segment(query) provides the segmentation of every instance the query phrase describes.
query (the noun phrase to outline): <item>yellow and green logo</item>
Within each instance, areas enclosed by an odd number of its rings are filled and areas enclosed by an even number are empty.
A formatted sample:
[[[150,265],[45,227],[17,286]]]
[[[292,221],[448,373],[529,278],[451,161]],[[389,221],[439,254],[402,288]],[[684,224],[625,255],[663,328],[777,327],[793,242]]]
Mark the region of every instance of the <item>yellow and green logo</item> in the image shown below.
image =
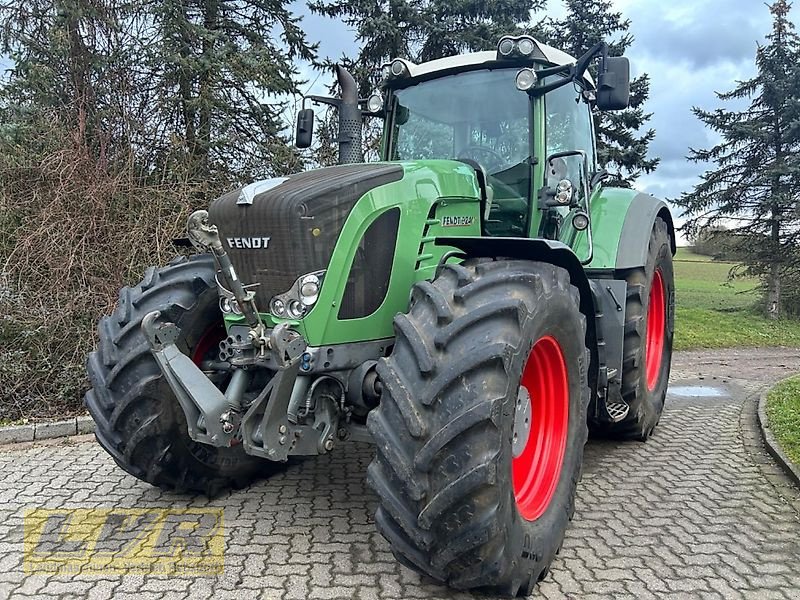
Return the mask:
[[[53,509],[37,508],[26,511],[24,517],[24,571],[29,574],[42,573],[206,575],[222,575],[224,568],[224,549],[223,508],[151,509],[118,508],[80,509]]]

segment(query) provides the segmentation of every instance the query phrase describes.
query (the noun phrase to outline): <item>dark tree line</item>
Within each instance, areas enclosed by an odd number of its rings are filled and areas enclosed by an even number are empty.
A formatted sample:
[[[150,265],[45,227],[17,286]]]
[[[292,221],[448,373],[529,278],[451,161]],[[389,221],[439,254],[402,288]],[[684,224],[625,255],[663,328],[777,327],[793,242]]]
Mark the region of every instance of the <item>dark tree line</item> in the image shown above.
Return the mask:
[[[316,40],[308,39],[295,5],[279,0],[0,0],[0,130],[0,313],[0,419],[42,416],[79,410],[85,383],[83,361],[93,342],[95,322],[111,307],[123,282],[137,281],[148,264],[163,264],[175,254],[170,239],[182,234],[187,214],[228,188],[261,177],[290,173],[333,160],[332,156],[300,154],[292,145],[290,115],[303,83],[297,66],[302,62],[324,70],[331,66],[317,57]],[[355,71],[364,94],[374,85],[373,68],[395,55],[421,61],[472,50],[491,49],[503,33],[528,31],[577,55],[602,37],[612,37],[618,52],[629,44],[628,23],[605,2],[569,1],[569,15],[559,22],[544,18],[546,0],[454,1],[415,1],[311,0],[311,10],[344,20],[354,30],[362,51],[343,61]],[[647,94],[646,78],[639,86],[636,107],[620,122],[600,120],[612,172],[628,181],[656,166],[645,154],[652,133],[635,131],[645,124],[648,115],[640,110]],[[323,126],[317,139],[332,141],[336,132]]]
[[[297,59],[314,61],[316,46],[307,40],[298,17],[290,12],[286,2],[267,0],[125,0],[31,0],[27,2],[8,2],[0,7],[0,49],[13,62],[0,93],[4,139],[22,139],[38,127],[49,129],[56,125],[70,131],[70,138],[109,168],[115,166],[111,156],[127,154],[140,174],[152,174],[157,181],[233,181],[266,172],[284,172],[301,168],[286,131],[282,113],[289,96],[298,93]]]

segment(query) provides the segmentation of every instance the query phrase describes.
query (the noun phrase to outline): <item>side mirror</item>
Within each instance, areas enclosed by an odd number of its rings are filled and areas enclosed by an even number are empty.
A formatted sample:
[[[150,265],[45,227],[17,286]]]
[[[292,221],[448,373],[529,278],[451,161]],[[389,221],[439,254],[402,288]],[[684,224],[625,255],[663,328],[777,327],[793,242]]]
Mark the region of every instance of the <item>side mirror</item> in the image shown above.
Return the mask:
[[[604,60],[603,70],[599,73],[596,97],[596,105],[601,110],[620,110],[628,108],[630,100],[630,65],[628,59],[624,57],[609,57]]]
[[[310,147],[313,137],[314,111],[310,108],[303,109],[298,113],[296,125],[295,142],[296,147],[302,149]]]

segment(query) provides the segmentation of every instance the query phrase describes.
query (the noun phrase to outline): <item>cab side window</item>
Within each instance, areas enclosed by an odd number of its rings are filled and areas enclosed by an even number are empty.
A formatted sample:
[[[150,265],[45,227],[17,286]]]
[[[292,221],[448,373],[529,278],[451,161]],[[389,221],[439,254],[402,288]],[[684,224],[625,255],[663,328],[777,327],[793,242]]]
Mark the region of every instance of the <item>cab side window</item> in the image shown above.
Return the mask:
[[[546,135],[547,155],[568,151],[579,150],[586,153],[590,171],[595,169],[595,155],[592,116],[588,106],[582,95],[583,90],[578,84],[573,85],[567,84],[547,94],[545,98],[546,104]]]

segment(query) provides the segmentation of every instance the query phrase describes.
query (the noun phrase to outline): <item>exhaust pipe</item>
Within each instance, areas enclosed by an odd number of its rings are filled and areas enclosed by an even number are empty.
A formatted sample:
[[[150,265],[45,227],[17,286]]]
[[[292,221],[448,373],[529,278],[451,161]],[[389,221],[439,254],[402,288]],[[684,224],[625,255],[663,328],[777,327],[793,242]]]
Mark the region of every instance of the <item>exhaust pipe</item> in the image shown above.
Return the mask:
[[[341,103],[339,107],[338,141],[339,147],[339,164],[359,163],[363,162],[362,143],[362,116],[358,101],[357,85],[352,75],[340,65],[336,65],[336,73],[341,92]]]

